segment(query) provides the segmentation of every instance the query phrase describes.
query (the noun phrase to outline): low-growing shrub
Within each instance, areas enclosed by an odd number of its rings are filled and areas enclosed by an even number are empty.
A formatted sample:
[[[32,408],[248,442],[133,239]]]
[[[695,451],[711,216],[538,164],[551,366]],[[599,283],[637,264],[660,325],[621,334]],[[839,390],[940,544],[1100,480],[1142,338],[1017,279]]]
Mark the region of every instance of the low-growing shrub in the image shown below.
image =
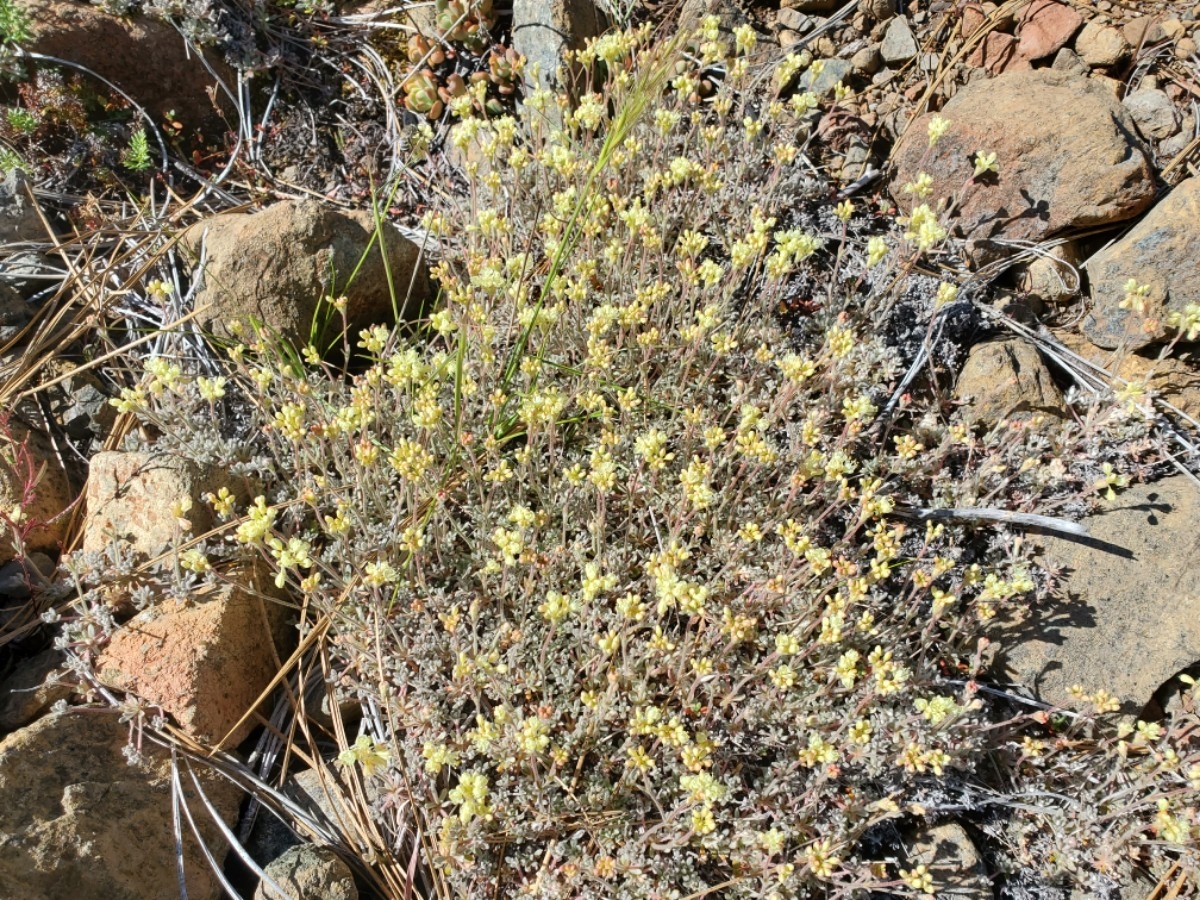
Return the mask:
[[[1099,690],[1070,719],[1030,713],[980,689],[984,626],[1000,613],[1014,615],[1052,587],[1021,537],[1004,529],[924,522],[917,508],[985,507],[1018,512],[1080,512],[1101,497],[1096,480],[1156,460],[1142,409],[1096,401],[1065,421],[1040,416],[975,434],[920,380],[898,400],[892,398],[911,359],[883,340],[888,309],[919,307],[929,328],[961,299],[917,266],[946,236],[931,208],[896,228],[867,201],[837,201],[806,171],[802,148],[827,101],[788,87],[800,65],[791,59],[776,79],[752,64],[752,33],[724,37],[707,21],[684,74],[674,77],[677,47],[646,47],[646,32],[607,36],[581,55],[598,79],[572,110],[544,91],[526,97],[521,119],[471,120],[455,134],[480,143],[487,163],[471,165],[469,198],[437,208],[424,223],[439,245],[440,304],[427,321],[355,335],[364,363],[352,377],[320,361],[324,347],[280,356],[265,339],[232,348],[228,381],[196,380],[160,359],[120,403],[150,420],[171,419],[165,440],[274,485],[246,511],[221,494],[210,499],[230,526],[225,539],[196,542],[177,557],[194,581],[240,553],[260,554],[310,609],[331,619],[328,643],[338,679],[388,723],[341,755],[381,781],[377,820],[394,835],[411,815],[426,829],[421,862],[455,896],[788,897],[930,890],[927,870],[871,856],[871,841],[888,823],[956,810],[1004,814],[993,834],[1028,872],[1090,884],[1189,854],[1200,769],[1194,742],[1142,722],[1133,738],[1103,724],[1112,699]],[[255,429],[222,437],[216,410],[236,397]],[[700,102],[689,66],[698,58],[718,90]]]

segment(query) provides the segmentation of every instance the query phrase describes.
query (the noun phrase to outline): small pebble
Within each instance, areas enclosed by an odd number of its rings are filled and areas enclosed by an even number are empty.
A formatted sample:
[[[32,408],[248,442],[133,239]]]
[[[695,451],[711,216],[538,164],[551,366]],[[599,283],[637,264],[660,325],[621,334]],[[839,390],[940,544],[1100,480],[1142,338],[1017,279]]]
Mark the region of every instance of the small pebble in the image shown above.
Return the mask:
[[[803,40],[803,35],[793,30],[786,29],[779,32],[778,37],[781,47],[786,50],[794,46]]]
[[[1186,30],[1182,22],[1177,18],[1172,17],[1165,20],[1161,23],[1162,30],[1166,33],[1168,37],[1174,40],[1178,40],[1185,36]]]
[[[810,16],[794,9],[779,9],[776,26],[782,30],[790,30],[802,33],[811,30],[813,24]]]

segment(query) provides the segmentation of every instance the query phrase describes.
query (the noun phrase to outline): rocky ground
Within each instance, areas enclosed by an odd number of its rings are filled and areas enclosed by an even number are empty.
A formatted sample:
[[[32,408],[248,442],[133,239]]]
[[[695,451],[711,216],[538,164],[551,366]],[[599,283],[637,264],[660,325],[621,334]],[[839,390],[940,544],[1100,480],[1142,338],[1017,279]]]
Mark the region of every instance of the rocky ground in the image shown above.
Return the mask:
[[[137,726],[147,710],[164,721],[178,747],[217,746],[258,768],[282,747],[260,728],[271,705],[248,717],[296,646],[295,612],[263,573],[240,573],[245,586],[143,605],[125,589],[139,561],[167,552],[183,528],[202,534],[218,524],[204,498],[224,483],[223,472],[194,461],[127,448],[134,419],[107,402],[132,383],[125,368],[139,346],[169,346],[155,329],[195,310],[194,324],[221,337],[237,336],[231,323],[252,315],[300,346],[308,340],[318,298],[337,292],[328,274],[353,268],[372,240],[371,190],[392,187],[387,254],[370,254],[346,301],[351,323],[393,320],[390,283],[422,279],[416,224],[431,195],[461,192],[482,154],[448,139],[450,119],[397,75],[403,36],[439,29],[431,3],[408,12],[371,4],[281,18],[277,36],[230,51],[237,16],[216,3],[168,23],[147,13],[123,17],[69,0],[28,0],[32,34],[9,59],[52,72],[49,56],[69,63],[66,78],[104,78],[147,112],[177,162],[128,167],[74,119],[70,89],[3,87],[8,109],[43,110],[42,122],[26,128],[11,114],[0,134],[10,154],[0,192],[0,374],[9,462],[0,469],[0,508],[48,525],[31,531],[5,511],[23,546],[0,539],[0,896],[162,898],[176,892],[171,783],[190,798],[200,840],[184,825],[188,897],[277,896],[225,855],[231,827],[277,883],[300,897],[350,898],[369,887],[319,840],[347,798],[319,769],[293,763],[279,803],[317,818],[302,842],[252,815],[240,785],[179,761]],[[1116,390],[1157,407],[1169,425],[1176,465],[1122,466],[1134,485],[1088,519],[1089,543],[1042,537],[1044,565],[1065,575],[1065,603],[1041,616],[996,620],[989,653],[994,688],[1069,711],[1083,687],[1109,689],[1125,718],[1160,721],[1196,706],[1190,676],[1200,676],[1200,597],[1196,590],[1200,501],[1196,444],[1200,405],[1200,360],[1169,319],[1200,303],[1200,7],[1178,2],[1011,0],[1007,2],[666,0],[631,7],[631,17],[670,32],[717,14],[727,30],[749,22],[777,60],[789,52],[826,62],[803,86],[820,96],[848,86],[849,96],[819,120],[805,152],[828,194],[874,201],[892,217],[913,211],[922,174],[934,197],[950,197],[971,174],[978,153],[995,153],[1002,169],[954,211],[951,233],[962,253],[938,272],[984,309],[963,332],[946,399],[979,428],[1075,414],[1074,397]],[[64,554],[109,553],[114,540],[125,547],[107,587],[120,626],[98,655],[96,683],[82,683],[66,666],[51,623],[75,591]],[[914,836],[912,855],[935,871],[939,897],[1021,896],[1018,880],[996,881],[1000,866],[970,822],[947,821]],[[494,25],[504,43],[551,72],[565,47],[600,33],[611,10],[578,0],[515,2]],[[1121,884],[1119,897],[1186,896],[1200,887],[1185,867]],[[157,301],[145,274],[160,271],[178,239],[172,300]],[[355,726],[355,710],[331,710],[313,711],[342,742]],[[183,32],[228,28],[224,43],[186,54]],[[114,100],[110,127],[119,152],[137,116]],[[430,139],[433,151],[419,167],[406,167],[397,148]],[[204,235],[205,279],[191,281],[182,250],[198,250]],[[934,148],[926,137],[934,114],[954,125]],[[125,766],[131,733],[144,768]],[[184,337],[174,350],[205,359]],[[1130,309],[1130,277],[1143,309]],[[200,842],[222,857],[206,865]],[[86,699],[90,712],[60,714]],[[103,713],[105,697],[126,716]]]

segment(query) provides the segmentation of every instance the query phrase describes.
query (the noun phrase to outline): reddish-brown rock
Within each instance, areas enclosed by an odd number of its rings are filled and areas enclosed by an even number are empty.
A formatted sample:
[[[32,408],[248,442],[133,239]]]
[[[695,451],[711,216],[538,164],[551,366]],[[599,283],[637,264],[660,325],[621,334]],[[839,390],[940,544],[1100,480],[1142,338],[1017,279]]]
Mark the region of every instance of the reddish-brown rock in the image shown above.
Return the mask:
[[[996,10],[996,4],[972,2],[965,4],[962,8],[961,24],[960,29],[963,37],[970,37],[986,23],[989,17]]]
[[[1033,0],[1021,16],[1018,29],[1019,41],[1017,53],[1027,60],[1038,60],[1050,56],[1066,45],[1083,24],[1083,19],[1072,7],[1054,0]]]
[[[208,744],[222,740],[253,705],[277,671],[268,616],[264,599],[230,585],[198,590],[192,602],[165,601],[140,613],[117,631],[97,661],[96,670],[106,684],[161,706],[185,731]],[[232,747],[245,738],[255,723],[248,720],[223,745]]]
[[[1014,36],[998,31],[992,31],[987,34],[968,59],[968,66],[984,69],[991,74],[995,75],[1011,70],[1015,71],[1026,70],[1030,68],[1028,60],[1017,53],[1018,40]]]
[[[1062,414],[1063,398],[1035,348],[1019,338],[976,344],[972,349],[955,385],[955,398],[964,402],[963,418],[970,423],[980,423],[989,427],[1012,416],[1025,417],[1038,413]]]
[[[949,129],[932,150],[927,137],[928,114],[913,122],[895,149],[892,194],[907,212],[913,207],[913,198],[901,189],[924,171],[932,177],[932,201],[960,196],[955,216],[948,223],[954,234],[974,242],[978,259],[1005,252],[993,239],[1040,240],[1068,228],[1106,224],[1136,216],[1153,202],[1155,189],[1150,167],[1130,115],[1104,87],[1087,78],[1051,70],[1008,73],[962,87],[939,114],[951,122]],[[999,175],[972,184],[973,158],[979,150],[997,154]]]

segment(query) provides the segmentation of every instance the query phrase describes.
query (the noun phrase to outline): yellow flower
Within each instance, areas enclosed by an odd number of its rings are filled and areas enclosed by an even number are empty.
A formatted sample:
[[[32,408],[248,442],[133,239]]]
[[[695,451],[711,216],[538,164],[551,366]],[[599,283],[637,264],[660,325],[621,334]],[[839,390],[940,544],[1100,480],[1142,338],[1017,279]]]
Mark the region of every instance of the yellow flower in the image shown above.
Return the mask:
[[[1129,485],[1128,477],[1115,471],[1112,464],[1107,462],[1102,465],[1102,475],[1093,485],[1094,489],[1104,493],[1107,500],[1111,502],[1115,500],[1116,494],[1114,488],[1123,488]]]
[[[1155,817],[1154,829],[1161,839],[1169,843],[1184,845],[1191,842],[1191,829],[1186,817],[1173,815],[1170,810],[1170,804],[1164,797],[1158,800],[1158,811]]]
[[[782,690],[787,690],[794,686],[796,682],[796,672],[790,665],[784,664],[770,671],[770,677],[775,686]]]
[[[929,699],[919,698],[914,701],[914,708],[929,722],[935,725],[939,724],[948,717],[960,711],[959,707],[952,697],[939,695]]]
[[[710,807],[703,807],[693,811],[691,817],[692,827],[696,834],[701,836],[709,834],[716,830],[716,823]]]
[[[221,375],[214,378],[198,377],[196,383],[202,399],[211,402],[224,397],[226,395],[225,388],[227,384],[227,379]]]
[[[920,444],[910,435],[903,435],[894,438],[894,443],[896,448],[897,454],[901,459],[910,460],[914,458],[925,448]]]
[[[384,743],[375,741],[370,735],[364,734],[358,737],[354,745],[340,753],[338,759],[343,766],[351,766],[357,763],[362,766],[364,774],[370,776],[385,768],[390,760],[390,752]]]
[[[194,548],[185,552],[180,555],[180,565],[184,570],[200,573],[210,571],[212,567],[205,555],[199,550]]]
[[[855,342],[854,334],[850,329],[834,326],[827,331],[827,338],[832,355],[836,358],[841,358],[845,356],[853,349]]]
[[[1188,303],[1182,312],[1171,312],[1168,317],[1168,324],[1172,327],[1184,332],[1187,341],[1195,341],[1200,335],[1200,305],[1193,303]]]
[[[814,875],[819,878],[829,878],[841,860],[833,854],[831,842],[827,839],[823,839],[815,842],[806,849],[805,856],[807,864]]]
[[[486,803],[486,799],[488,792],[488,779],[483,773],[476,771],[464,772],[460,777],[459,785],[449,792],[449,799],[453,802],[460,804],[459,816],[464,825],[476,816],[487,815],[490,811]]]
[[[919,199],[924,199],[932,194],[932,189],[933,179],[929,174],[922,172],[917,175],[916,181],[905,184],[902,189],[904,193],[912,194]]]
[[[933,889],[933,881],[926,865],[920,864],[910,870],[900,869],[900,876],[906,885],[915,890],[924,893],[931,893]]]
[[[418,526],[410,526],[405,528],[401,535],[400,542],[402,547],[412,553],[413,553],[425,546],[425,538],[423,529]]]
[[[795,635],[785,633],[776,635],[775,644],[776,652],[781,655],[790,655],[800,653],[801,646]]]
[[[744,543],[758,543],[763,539],[764,535],[760,526],[754,522],[746,522],[738,530],[737,535]]]
[[[595,642],[598,648],[604,653],[611,656],[620,646],[620,636],[618,632],[614,631],[610,631],[603,635],[599,635],[595,638]]]
[[[434,460],[427,450],[419,444],[406,438],[401,438],[389,455],[389,462],[396,471],[406,480],[412,482],[419,480]]]
[[[889,249],[887,243],[882,237],[874,236],[868,240],[867,249],[867,267],[870,268],[878,264],[887,254]]]
[[[941,226],[934,211],[926,204],[921,204],[913,210],[908,222],[908,226],[904,234],[905,240],[914,241],[922,252],[929,250],[947,236],[946,230]]]
[[[630,768],[634,768],[644,773],[655,768],[655,762],[643,748],[639,745],[629,751],[626,765]]]
[[[369,586],[379,587],[397,581],[400,575],[387,561],[374,561],[366,564],[363,582]]]
[[[634,449],[636,454],[644,459],[647,467],[652,471],[661,470],[674,458],[675,454],[666,452],[667,440],[667,435],[659,429],[651,429],[639,436],[635,441]]]
[[[282,588],[286,582],[286,570],[290,568],[311,568],[313,563],[309,555],[310,548],[307,542],[298,537],[290,537],[286,544],[278,538],[271,538],[268,542],[272,556],[277,560],[279,570],[275,578],[276,586]]]
[[[735,47],[737,54],[744,55],[749,53],[755,48],[757,41],[757,33],[751,25],[747,24],[743,24],[734,30]]]
[[[694,803],[703,803],[707,805],[720,801],[727,793],[726,787],[706,771],[691,775],[684,775],[680,777],[680,785],[688,794],[688,801]]]
[[[849,731],[849,736],[852,742],[856,744],[863,745],[869,743],[872,735],[872,726],[867,720],[859,719],[854,722]]]
[[[781,851],[784,843],[784,834],[776,828],[772,828],[771,830],[758,833],[759,842],[765,852],[771,855],[776,855]]]
[[[545,750],[549,743],[548,728],[545,722],[538,716],[524,718],[521,724],[518,740],[518,744],[525,753],[531,756],[535,756]]]
[[[257,496],[247,514],[247,519],[238,526],[235,533],[237,540],[242,543],[253,543],[261,540],[269,533],[275,518],[275,510],[266,506],[265,497]]]
[[[974,173],[973,177],[977,178],[988,172],[998,173],[997,154],[993,152],[989,153],[982,151],[978,151],[975,156],[974,161]]]
[[[928,127],[929,146],[933,148],[949,128],[952,122],[939,115],[935,115],[929,120]]]
[[[381,325],[377,325],[369,329],[360,330],[358,345],[364,349],[369,353],[375,354],[382,350],[389,336],[388,329]]]
[[[424,765],[425,771],[433,775],[439,774],[443,767],[457,765],[459,761],[459,754],[449,747],[443,744],[437,744],[433,742],[425,742],[422,751],[422,755],[426,761]]]
[[[680,476],[680,482],[684,489],[685,494],[695,509],[700,510],[706,509],[715,497],[715,493],[707,481],[711,471],[711,465],[698,456],[694,456],[691,462]]]
[[[843,687],[852,688],[858,676],[858,665],[860,658],[858,651],[851,649],[842,654],[835,667],[835,673]]]
[[[1145,301],[1150,292],[1150,286],[1145,284],[1139,284],[1135,278],[1129,278],[1124,285],[1125,296],[1118,305],[1120,309],[1129,309],[1144,314],[1146,310],[1146,305]]]

